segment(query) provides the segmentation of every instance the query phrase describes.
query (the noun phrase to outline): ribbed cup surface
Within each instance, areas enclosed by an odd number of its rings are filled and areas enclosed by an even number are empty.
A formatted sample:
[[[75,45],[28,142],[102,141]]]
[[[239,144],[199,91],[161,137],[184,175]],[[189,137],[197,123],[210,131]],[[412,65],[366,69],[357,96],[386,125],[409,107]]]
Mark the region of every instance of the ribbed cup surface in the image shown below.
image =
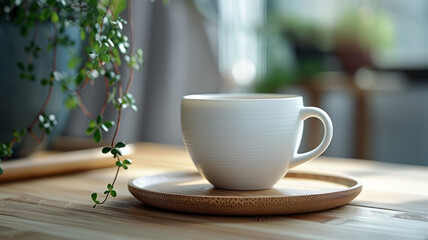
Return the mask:
[[[233,98],[236,95],[227,95],[223,98],[182,98],[182,114],[181,118],[184,143],[194,163],[203,176],[215,186],[221,188],[239,190],[245,190],[266,189],[271,187],[284,176],[288,168],[289,162],[293,156],[300,142],[302,130],[302,122],[299,118],[299,113],[303,105],[301,97],[295,96],[280,98],[261,98],[268,95],[244,95],[248,97]]]

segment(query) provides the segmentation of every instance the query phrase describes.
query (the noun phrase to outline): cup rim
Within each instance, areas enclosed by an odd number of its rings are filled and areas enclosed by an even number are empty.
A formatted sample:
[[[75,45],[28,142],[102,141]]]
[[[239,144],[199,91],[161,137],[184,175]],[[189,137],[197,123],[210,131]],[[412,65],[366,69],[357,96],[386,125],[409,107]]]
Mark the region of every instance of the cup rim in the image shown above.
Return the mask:
[[[287,94],[265,93],[209,93],[205,94],[194,94],[186,95],[181,98],[184,100],[193,100],[216,101],[255,101],[253,100],[260,101],[275,101],[288,99],[292,99],[301,98],[299,95]]]

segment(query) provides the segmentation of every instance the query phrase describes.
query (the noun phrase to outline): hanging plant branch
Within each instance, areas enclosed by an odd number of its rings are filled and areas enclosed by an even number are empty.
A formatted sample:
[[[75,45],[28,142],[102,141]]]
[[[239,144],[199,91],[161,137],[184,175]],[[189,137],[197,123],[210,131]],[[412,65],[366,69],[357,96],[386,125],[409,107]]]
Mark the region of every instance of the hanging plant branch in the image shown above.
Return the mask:
[[[23,130],[15,130],[11,141],[0,145],[0,159],[6,159],[13,154],[12,148],[24,135],[29,134],[38,142],[42,141],[45,135],[50,133],[56,124],[55,115],[44,113],[54,90],[54,83],[58,83],[67,95],[64,105],[71,109],[78,107],[88,118],[92,118],[92,114],[86,108],[81,96],[82,90],[95,81],[103,80],[105,94],[103,104],[96,119],[90,119],[86,133],[92,136],[95,142],[101,142],[103,132],[107,132],[115,125],[115,129],[110,145],[102,149],[103,154],[111,154],[117,168],[112,182],[108,184],[102,201],[97,201],[97,194],[93,193],[91,197],[95,204],[94,206],[105,203],[109,196],[116,197],[117,193],[114,188],[121,168],[126,170],[133,162],[129,159],[122,160],[122,150],[126,145],[123,141],[116,141],[120,130],[123,111],[129,107],[136,111],[135,99],[129,91],[134,77],[134,70],[139,70],[142,66],[142,50],[138,49],[134,54],[133,41],[132,6],[130,1],[128,7],[129,27],[131,42],[128,42],[128,38],[123,32],[124,27],[128,22],[120,17],[119,13],[125,9],[127,4],[127,0],[73,0],[67,1],[51,0],[39,1],[23,0],[19,1],[9,0],[5,3],[0,3],[0,9],[8,10],[6,15],[0,16],[0,20],[13,21],[21,27],[21,34],[25,37],[29,29],[35,26],[34,39],[26,49],[29,54],[27,66],[20,61],[17,65],[21,72],[20,78],[32,81],[36,78],[32,72],[34,67],[32,63],[38,56],[42,49],[36,44],[37,26],[47,21],[53,23],[54,31],[46,51],[52,51],[52,69],[48,78],[41,78],[41,84],[48,87],[48,94],[41,108],[29,126]],[[76,44],[66,35],[66,29],[70,26],[74,26],[80,29],[81,40],[89,43],[84,49],[87,55],[87,60],[80,64],[80,58],[75,57],[70,60],[69,66],[73,68],[79,67],[75,76],[70,76],[63,72],[59,72],[56,67],[56,55],[58,46],[68,48]],[[102,119],[109,103],[117,108],[116,122]],[[124,91],[120,67],[124,59],[128,63],[129,77]],[[33,129],[38,124],[42,131],[40,139],[34,134]]]
[[[39,143],[43,141],[46,133],[50,134],[50,131],[57,123],[54,115],[47,116],[44,112],[51,98],[53,90],[54,85],[53,74],[51,74],[49,86],[48,93],[40,109],[29,126],[24,130],[16,130],[12,132],[13,137],[11,141],[0,145],[0,159],[5,160],[10,157],[13,153],[13,147],[15,144],[20,142],[23,137],[28,133],[33,139]],[[56,71],[56,67],[57,45],[56,47],[57,39],[57,29],[55,24],[53,28],[52,49],[52,63],[51,61],[52,70],[51,68],[52,73]],[[42,130],[41,137],[39,138],[32,132],[37,122],[41,122],[39,125]],[[31,52],[30,57],[30,61],[32,61],[34,56],[35,56],[34,52]],[[30,44],[30,46],[34,46],[34,39]],[[4,173],[0,166],[0,174]],[[35,39],[36,34],[34,34]]]
[[[123,92],[122,84],[122,80],[117,81],[119,92],[118,97],[118,104],[116,104],[118,111],[116,128],[112,139],[110,147],[104,147],[102,151],[104,154],[111,153],[113,156],[113,158],[117,158],[116,164],[117,168],[113,181],[107,185],[107,189],[104,193],[104,200],[100,201],[97,200],[97,193],[92,193],[91,197],[95,204],[93,206],[94,208],[98,205],[105,203],[109,196],[115,197],[116,193],[114,189],[114,185],[117,179],[119,172],[121,168],[127,170],[128,166],[132,164],[132,160],[126,159],[123,161],[120,160],[121,153],[120,148],[126,147],[126,143],[120,142],[116,143],[116,139],[121,125],[122,110],[130,107],[136,111],[137,111],[134,98],[129,92],[133,79],[133,74],[134,68],[140,69],[140,64],[142,64],[142,51],[143,50],[139,49],[137,55],[130,56],[126,55],[124,59],[128,61],[129,72],[129,76],[125,92]],[[132,3],[130,0],[128,7],[129,26],[130,30],[131,40],[129,49],[130,54],[133,54],[133,33],[132,10]],[[115,73],[118,74],[119,70],[118,64],[116,62],[113,64]]]
[[[110,94],[109,82],[107,77],[104,77],[105,94],[104,102],[100,111],[100,115],[103,115],[107,106],[109,100]]]

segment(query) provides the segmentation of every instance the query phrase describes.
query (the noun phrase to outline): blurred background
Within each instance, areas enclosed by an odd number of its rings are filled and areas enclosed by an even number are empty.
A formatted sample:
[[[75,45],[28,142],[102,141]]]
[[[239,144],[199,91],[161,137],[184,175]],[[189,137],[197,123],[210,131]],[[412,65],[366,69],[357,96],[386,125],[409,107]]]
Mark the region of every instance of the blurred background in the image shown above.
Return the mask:
[[[380,0],[363,1],[359,0],[342,1],[338,0],[290,0],[286,1],[274,0],[174,0],[165,5],[158,1],[134,1],[133,13],[135,44],[144,50],[145,68],[136,74],[132,92],[140,109],[138,113],[130,111],[125,114],[120,138],[128,142],[143,141],[182,145],[180,122],[180,100],[183,95],[194,93],[233,92],[265,92],[298,94],[303,96],[305,104],[322,108],[331,116],[335,129],[333,140],[325,155],[424,165],[428,165],[428,47],[428,1]],[[78,110],[70,114],[63,136],[84,137],[88,119]],[[305,133],[301,151],[310,149],[318,144],[322,136],[322,126],[315,120],[307,120],[305,124]],[[103,102],[102,91],[98,97],[89,89],[87,93],[81,93],[89,109],[99,109]]]

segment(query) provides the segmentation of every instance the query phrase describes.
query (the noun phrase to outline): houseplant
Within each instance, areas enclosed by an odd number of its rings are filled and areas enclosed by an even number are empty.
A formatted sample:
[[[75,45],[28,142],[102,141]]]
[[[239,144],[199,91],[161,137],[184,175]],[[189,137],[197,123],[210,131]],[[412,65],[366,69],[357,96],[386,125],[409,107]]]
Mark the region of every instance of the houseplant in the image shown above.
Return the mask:
[[[127,107],[137,111],[134,98],[129,92],[133,79],[134,70],[139,70],[142,65],[142,49],[134,50],[132,42],[132,15],[130,10],[128,13],[130,38],[123,33],[128,22],[118,15],[125,9],[127,4],[126,0],[72,0],[68,1],[62,0],[8,0],[0,4],[0,20],[12,23],[19,27],[22,37],[33,38],[38,37],[38,29],[43,25],[49,24],[52,33],[47,37],[48,44],[44,47],[40,46],[34,39],[29,41],[29,45],[24,48],[29,57],[16,63],[16,67],[20,70],[20,78],[45,86],[47,90],[47,96],[39,96],[44,99],[37,114],[29,122],[27,126],[14,130],[8,141],[0,145],[0,156],[2,160],[9,158],[13,153],[14,147],[25,136],[31,136],[35,141],[40,142],[51,132],[57,124],[56,116],[46,111],[57,85],[67,96],[63,104],[69,108],[79,107],[89,119],[88,127],[86,133],[93,136],[95,143],[101,140],[103,131],[115,130],[110,145],[102,149],[103,154],[111,154],[117,168],[113,181],[107,185],[103,200],[98,200],[96,192],[90,196],[96,205],[105,203],[109,196],[115,197],[117,194],[114,187],[120,168],[126,169],[133,162],[129,159],[122,159],[121,148],[125,147],[125,143],[118,141],[117,137],[120,127],[123,112]],[[74,74],[59,71],[57,67],[57,54],[60,47],[71,49],[77,43],[67,33],[67,29],[72,28],[77,29],[84,47],[84,53],[73,56],[68,63],[70,68],[77,68]],[[104,103],[98,113],[89,113],[79,93],[92,81],[103,81]],[[41,52],[50,52],[50,73],[38,79],[34,71],[35,62],[39,60]],[[117,118],[113,120],[107,120],[103,118],[107,105],[113,105],[117,111]],[[129,74],[129,79],[122,79],[120,66],[127,63]],[[29,31],[32,31],[32,36],[28,35]]]

